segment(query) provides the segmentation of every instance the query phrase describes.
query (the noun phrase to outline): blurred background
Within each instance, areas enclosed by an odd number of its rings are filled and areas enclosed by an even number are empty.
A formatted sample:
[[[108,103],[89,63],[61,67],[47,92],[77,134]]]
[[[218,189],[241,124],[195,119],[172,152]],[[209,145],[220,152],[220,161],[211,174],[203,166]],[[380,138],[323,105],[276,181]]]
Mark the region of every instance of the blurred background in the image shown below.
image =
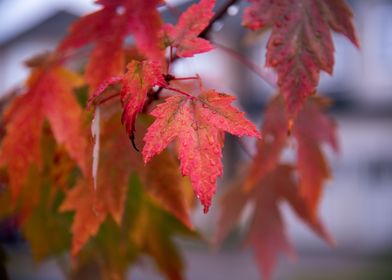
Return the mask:
[[[319,88],[321,92],[335,101],[330,113],[337,121],[341,152],[337,156],[327,149],[332,165],[333,177],[326,188],[321,207],[321,214],[326,226],[337,240],[337,248],[331,249],[315,236],[284,207],[288,233],[298,251],[299,259],[292,263],[283,257],[274,274],[274,279],[366,279],[385,280],[392,279],[392,1],[382,0],[350,0],[361,48],[357,50],[345,37],[334,35],[336,64],[333,77],[323,74]],[[0,97],[22,86],[29,70],[23,66],[23,61],[37,53],[53,49],[66,33],[68,26],[80,16],[98,8],[89,0],[0,0]],[[273,89],[226,52],[218,49],[210,53],[176,64],[176,71],[182,72],[191,70],[212,81],[225,80],[222,90],[238,95],[240,106],[249,113],[249,118],[261,123],[260,112],[273,93]],[[214,250],[205,245],[179,241],[187,261],[187,279],[194,280],[198,279],[229,280],[243,279],[250,280],[260,279],[257,268],[250,252],[231,245],[240,243],[235,240],[228,244],[220,250]],[[0,238],[5,247],[8,260],[6,267],[12,279],[64,279],[56,261],[49,260],[41,264],[34,264],[27,246],[13,230],[13,221],[2,221]],[[215,24],[211,35],[214,41],[236,50],[260,66],[264,65],[266,35],[249,35],[240,25],[242,15],[240,6],[232,6],[224,20]],[[203,215],[199,209],[193,218],[197,226],[206,234],[207,238],[211,237],[217,217],[218,207],[216,202],[209,215]],[[236,167],[231,160],[241,153],[229,138],[225,150],[225,174],[231,174]],[[147,264],[130,271],[131,279],[161,279],[159,275],[149,270]],[[173,7],[183,8],[189,1],[169,1]],[[163,10],[165,16],[170,17],[170,12]],[[223,181],[230,181],[228,175]]]

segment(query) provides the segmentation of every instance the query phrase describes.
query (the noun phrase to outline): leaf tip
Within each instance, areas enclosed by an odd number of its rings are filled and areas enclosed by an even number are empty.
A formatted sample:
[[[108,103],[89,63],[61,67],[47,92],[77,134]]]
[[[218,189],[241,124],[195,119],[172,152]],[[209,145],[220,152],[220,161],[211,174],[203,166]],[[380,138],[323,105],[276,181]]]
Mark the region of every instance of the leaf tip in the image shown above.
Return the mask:
[[[135,142],[135,136],[134,132],[132,132],[129,134],[129,138],[135,151],[139,152],[140,154],[140,151],[137,146]]]
[[[205,204],[203,208],[203,213],[206,214],[209,212],[210,205]]]

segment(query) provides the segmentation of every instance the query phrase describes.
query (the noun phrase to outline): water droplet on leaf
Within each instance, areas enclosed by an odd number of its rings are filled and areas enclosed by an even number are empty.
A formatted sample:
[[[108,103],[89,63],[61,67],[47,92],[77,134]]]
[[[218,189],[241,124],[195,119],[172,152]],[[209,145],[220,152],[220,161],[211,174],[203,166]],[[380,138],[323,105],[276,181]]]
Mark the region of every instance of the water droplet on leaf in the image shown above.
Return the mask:
[[[118,6],[116,9],[116,11],[117,15],[121,15],[125,14],[126,9],[125,8],[124,6]]]

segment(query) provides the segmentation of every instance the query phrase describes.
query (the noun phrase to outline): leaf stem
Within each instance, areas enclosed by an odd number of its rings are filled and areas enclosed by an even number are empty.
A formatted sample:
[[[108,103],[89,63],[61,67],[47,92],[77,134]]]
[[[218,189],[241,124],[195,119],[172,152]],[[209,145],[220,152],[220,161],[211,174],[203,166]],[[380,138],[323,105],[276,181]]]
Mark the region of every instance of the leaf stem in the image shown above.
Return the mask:
[[[229,7],[236,4],[236,3],[242,1],[240,0],[228,0],[215,14],[211,20],[210,22],[199,35],[198,37],[202,38],[206,38],[212,27],[215,22],[219,20],[225,16]],[[167,70],[167,74],[169,74],[169,72],[171,64],[179,58],[178,56],[173,55],[173,48],[174,47],[170,46],[170,56],[168,65]],[[175,91],[188,96],[188,97],[195,98],[195,97],[189,94],[172,88],[164,87],[165,88],[169,90]],[[154,99],[159,99],[159,95],[161,91],[162,87],[160,87],[160,89],[153,95]],[[154,101],[149,99],[147,103],[149,105]]]
[[[167,68],[167,73],[169,76],[170,68],[170,67],[173,61],[173,48],[171,45],[169,48],[169,60]]]
[[[242,55],[236,51],[219,43],[212,41],[212,43],[220,49],[228,54],[232,57],[239,61],[241,63],[254,73],[260,78],[273,88],[276,88],[276,76],[275,76],[267,71],[264,70],[260,67],[254,63],[247,59]]]
[[[249,150],[248,148],[243,141],[242,138],[237,138],[238,140],[239,146],[244,153],[251,159],[253,159],[254,156],[253,155]]]
[[[116,93],[114,94],[109,96],[103,99],[98,103],[101,104],[102,104],[110,100],[111,99],[116,97],[120,95],[120,93]]]
[[[179,93],[188,97],[192,99],[195,99],[196,97],[186,92],[175,88],[169,87],[164,87],[164,89],[165,89]]]
[[[198,76],[191,76],[189,77],[181,77],[177,78],[177,77],[171,80],[177,81],[186,80],[197,80],[201,78]]]
[[[174,6],[170,4],[165,1],[164,4],[173,17],[179,18],[181,14],[181,13],[178,8],[177,8]]]

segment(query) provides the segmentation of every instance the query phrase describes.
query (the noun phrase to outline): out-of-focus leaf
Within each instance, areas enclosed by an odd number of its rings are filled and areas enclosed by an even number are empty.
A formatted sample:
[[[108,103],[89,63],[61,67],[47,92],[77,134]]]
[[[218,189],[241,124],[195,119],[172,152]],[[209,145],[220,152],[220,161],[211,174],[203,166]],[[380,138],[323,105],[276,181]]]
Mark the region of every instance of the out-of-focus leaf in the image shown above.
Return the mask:
[[[87,45],[93,43],[95,46],[89,59],[86,71],[86,79],[90,86],[91,93],[96,91],[99,86],[105,81],[111,77],[121,75],[125,64],[125,58],[124,41],[126,37],[132,34],[134,36],[138,50],[148,58],[154,60],[161,62],[164,58],[163,49],[159,32],[162,24],[160,15],[156,8],[162,0],[122,0],[120,1],[99,1],[98,4],[102,5],[102,8],[96,12],[86,15],[73,24],[67,37],[64,39],[59,48],[60,52],[70,51]]]
[[[130,238],[143,254],[149,255],[155,262],[159,270],[166,275],[167,279],[174,280],[184,279],[183,274],[184,265],[179,252],[172,238],[180,234],[191,237],[196,237],[195,233],[191,231],[175,218],[155,204],[151,198],[143,190],[137,177],[133,176],[131,183],[130,195],[131,199],[130,205],[131,207],[130,211],[137,214],[135,219],[131,221],[129,233]]]
[[[250,192],[246,192],[243,187],[243,181],[233,188],[222,199],[222,209],[216,237],[217,242],[221,242],[239,218],[242,211],[248,202],[254,202],[254,209],[251,222],[246,239],[246,244],[252,248],[257,262],[265,279],[270,279],[272,271],[276,264],[277,258],[279,253],[283,252],[291,257],[295,256],[294,250],[287,236],[279,205],[283,201],[287,202],[295,213],[317,234],[327,242],[333,245],[333,241],[317,217],[314,215],[312,210],[301,196],[298,184],[294,178],[294,167],[286,165],[279,165],[260,180],[254,188]]]
[[[186,180],[183,179],[179,171],[179,166],[178,162],[174,156],[165,150],[159,155],[151,160],[147,165],[142,180],[147,192],[152,198],[156,200],[161,207],[172,214],[177,218],[185,225],[191,228],[192,227],[189,215],[186,192],[189,185],[186,184]]]
[[[41,186],[40,199],[37,204],[28,217],[22,227],[25,238],[29,241],[34,259],[37,261],[41,261],[45,258],[51,256],[57,256],[69,249],[71,242],[71,235],[69,231],[71,224],[71,217],[70,215],[58,212],[59,202],[61,198],[61,194],[53,192],[53,187],[50,185]]]
[[[278,84],[287,105],[288,110],[292,113],[297,113],[305,102],[306,98],[314,94],[319,81],[320,70],[332,74],[334,62],[334,47],[332,39],[331,30],[341,33],[349,39],[354,45],[359,46],[352,22],[352,12],[344,0],[278,0],[274,1],[266,0],[248,0],[252,4],[244,11],[244,25],[254,30],[268,28],[272,29],[267,48],[266,65],[276,69],[278,76]]]
[[[75,98],[73,94],[73,87],[79,85],[80,81],[74,74],[60,67],[55,67],[50,70],[36,69],[30,77],[28,89],[26,93],[14,100],[5,115],[6,129],[6,134],[1,144],[0,151],[0,163],[7,168],[9,176],[9,184],[13,200],[16,201],[20,193],[30,168],[33,164],[39,167],[42,165],[42,158],[40,148],[41,138],[44,120],[47,119],[56,140],[59,144],[64,145],[65,149],[72,159],[75,160],[83,172],[87,175],[87,143],[83,129],[83,115],[82,110]]]
[[[283,97],[279,95],[271,101],[268,106],[266,112],[263,125],[264,138],[259,140],[257,153],[252,162],[247,172],[244,188],[249,190],[259,181],[278,165],[287,140],[291,137],[295,140],[297,157],[296,162],[296,166],[300,180],[300,193],[307,202],[316,216],[324,182],[330,178],[330,172],[322,148],[323,144],[327,144],[333,148],[336,153],[338,150],[335,122],[323,111],[326,106],[325,99],[319,98],[309,98],[305,103],[303,107],[298,113],[293,125],[290,128],[290,122],[284,106]]]
[[[93,182],[91,177],[83,178],[79,179],[75,187],[68,191],[65,200],[61,206],[61,211],[76,211],[72,228],[73,237],[72,250],[72,254],[77,254],[90,237],[96,234],[100,226],[109,213],[117,223],[121,225],[122,216],[124,207],[126,190],[128,185],[128,179],[131,172],[138,169],[142,165],[141,157],[133,151],[129,144],[129,140],[123,130],[117,113],[106,120],[103,119],[101,134],[101,144],[97,177],[97,190],[93,188]]]

